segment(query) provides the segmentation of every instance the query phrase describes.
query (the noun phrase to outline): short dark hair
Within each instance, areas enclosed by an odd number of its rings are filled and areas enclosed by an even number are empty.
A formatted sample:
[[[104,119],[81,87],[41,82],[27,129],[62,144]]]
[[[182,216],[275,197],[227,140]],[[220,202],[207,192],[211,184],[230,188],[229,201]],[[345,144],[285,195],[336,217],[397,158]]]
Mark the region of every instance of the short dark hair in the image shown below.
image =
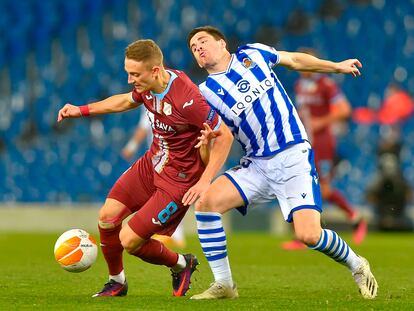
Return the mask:
[[[223,33],[217,28],[213,26],[208,25],[206,26],[197,27],[191,30],[187,37],[187,44],[189,48],[190,46],[190,40],[198,33],[203,31],[209,34],[215,38],[216,40],[220,40],[221,39],[225,41],[227,43],[226,39]]]

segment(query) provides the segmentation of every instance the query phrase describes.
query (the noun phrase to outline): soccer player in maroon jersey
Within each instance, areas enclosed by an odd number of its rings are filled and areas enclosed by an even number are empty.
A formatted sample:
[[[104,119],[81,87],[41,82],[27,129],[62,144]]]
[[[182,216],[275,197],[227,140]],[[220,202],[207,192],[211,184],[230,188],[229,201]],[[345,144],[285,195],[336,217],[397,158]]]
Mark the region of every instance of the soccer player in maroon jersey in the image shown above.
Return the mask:
[[[137,126],[133,135],[130,139],[126,145],[122,150],[121,154],[126,160],[130,160],[134,156],[142,142],[145,140],[147,149],[149,149],[152,143],[153,138],[151,120],[154,120],[153,114],[143,107],[141,110],[140,118]],[[168,247],[185,248],[186,243],[185,239],[184,228],[184,221],[182,221],[171,236],[161,235],[155,234],[152,238],[159,240],[163,243]]]
[[[152,124],[154,139],[149,151],[131,166],[115,183],[99,213],[99,227],[101,247],[109,269],[109,282],[105,284],[104,288],[93,296],[123,296],[127,294],[128,286],[126,281],[122,259],[123,250],[147,262],[158,265],[164,265],[171,268],[173,280],[173,296],[183,296],[187,292],[192,274],[198,264],[197,258],[191,254],[182,255],[170,250],[161,242],[150,237],[154,234],[171,235],[184,216],[189,206],[206,191],[211,181],[223,164],[229,152],[232,140],[232,135],[215,111],[210,108],[197,88],[182,71],[163,68],[163,56],[159,47],[151,40],[139,40],[130,44],[125,51],[125,69],[128,74],[128,82],[134,87],[131,92],[112,96],[101,101],[82,106],[67,104],[58,112],[58,121],[69,118],[126,111],[137,107],[142,104],[153,114]],[[207,148],[197,139],[201,132],[207,125],[224,131],[224,135],[217,138],[209,148],[209,154],[201,154],[195,147]],[[122,228],[122,220],[134,213],[132,217]],[[210,158],[207,165],[203,163],[202,156]]]
[[[348,219],[354,228],[353,237],[354,243],[359,244],[364,240],[367,232],[367,223],[349,203],[341,192],[331,186],[331,181],[333,174],[333,164],[336,153],[336,144],[332,126],[345,120],[351,116],[351,106],[347,99],[333,79],[324,74],[307,72],[301,72],[301,77],[295,84],[296,103],[298,107],[298,112],[305,126],[315,153],[315,163],[319,176],[321,191],[323,199],[337,206],[346,213]],[[307,248],[300,242],[295,240],[283,243],[282,247],[286,249],[294,249]],[[301,49],[301,51],[314,56],[318,56],[315,50],[308,48]]]

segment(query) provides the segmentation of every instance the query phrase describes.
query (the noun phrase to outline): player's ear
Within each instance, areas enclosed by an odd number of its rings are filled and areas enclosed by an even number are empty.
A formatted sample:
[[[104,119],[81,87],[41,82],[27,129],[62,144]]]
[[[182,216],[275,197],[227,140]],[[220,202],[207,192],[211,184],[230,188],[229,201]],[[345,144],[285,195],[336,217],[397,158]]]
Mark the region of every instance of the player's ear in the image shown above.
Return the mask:
[[[160,67],[158,66],[153,66],[152,69],[151,68],[153,78],[155,78],[159,75],[160,71]]]
[[[225,40],[221,39],[219,40],[220,42],[220,46],[225,49],[227,49],[227,45]]]

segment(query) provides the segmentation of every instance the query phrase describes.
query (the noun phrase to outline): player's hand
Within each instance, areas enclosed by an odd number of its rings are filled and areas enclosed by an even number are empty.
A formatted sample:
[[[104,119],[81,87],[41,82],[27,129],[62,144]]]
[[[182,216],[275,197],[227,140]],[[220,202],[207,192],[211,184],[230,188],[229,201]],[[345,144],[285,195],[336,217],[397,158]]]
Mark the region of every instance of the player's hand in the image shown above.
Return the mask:
[[[349,59],[338,63],[338,73],[349,74],[353,75],[355,77],[360,76],[361,74],[358,68],[362,68],[362,66],[361,62],[357,59]]]
[[[210,185],[210,182],[209,182],[205,180],[201,179],[185,193],[183,197],[182,202],[185,206],[193,204],[198,198],[202,198]]]
[[[136,152],[132,150],[126,147],[122,149],[121,153],[122,157],[126,160],[130,160],[135,153]]]
[[[81,117],[80,107],[69,104],[65,104],[65,106],[61,109],[59,110],[58,115],[57,122],[59,122],[66,118],[76,118]]]
[[[213,131],[210,126],[206,123],[203,123],[204,129],[200,131],[201,135],[202,136],[197,137],[197,138],[199,141],[195,147],[195,148],[199,148],[203,145],[208,145],[212,139],[216,138],[216,137],[221,135],[221,134],[220,130],[217,130]]]
[[[311,129],[312,133],[316,134],[317,133],[323,130],[329,126],[329,123],[323,118],[313,117],[310,122]]]

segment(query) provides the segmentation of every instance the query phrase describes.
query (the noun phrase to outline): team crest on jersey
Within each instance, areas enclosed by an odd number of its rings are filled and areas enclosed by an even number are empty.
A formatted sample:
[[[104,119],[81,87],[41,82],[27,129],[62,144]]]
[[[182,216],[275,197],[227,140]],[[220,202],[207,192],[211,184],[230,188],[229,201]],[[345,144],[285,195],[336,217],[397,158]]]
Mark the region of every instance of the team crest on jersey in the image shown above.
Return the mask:
[[[172,105],[167,102],[163,102],[163,105],[162,110],[164,114],[168,116],[172,114]]]
[[[245,58],[244,58],[242,62],[244,67],[248,69],[252,68],[257,65],[256,64],[256,63],[249,58],[247,57]]]

